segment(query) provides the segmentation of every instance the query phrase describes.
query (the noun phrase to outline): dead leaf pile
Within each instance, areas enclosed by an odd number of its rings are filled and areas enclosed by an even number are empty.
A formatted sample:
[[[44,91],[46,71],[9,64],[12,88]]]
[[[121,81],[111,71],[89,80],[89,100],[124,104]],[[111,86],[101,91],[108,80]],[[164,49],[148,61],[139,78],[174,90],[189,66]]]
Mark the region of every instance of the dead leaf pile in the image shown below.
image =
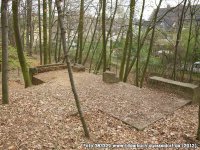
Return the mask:
[[[89,140],[84,137],[82,126],[77,113],[73,96],[66,71],[58,71],[54,72],[49,72],[38,75],[38,78],[48,78],[49,82],[40,85],[25,89],[20,86],[11,86],[10,91],[10,104],[5,106],[0,105],[0,150],[13,149],[64,149],[68,150],[73,149],[84,149],[84,143],[89,144],[95,143],[108,144],[173,144],[171,143],[179,144],[188,143],[184,137],[195,137],[197,129],[197,116],[198,107],[195,105],[187,105],[149,126],[142,131],[138,131],[126,124],[102,111],[103,109],[111,111],[119,111],[119,115],[125,114],[124,112],[128,113],[126,108],[131,109],[131,114],[139,112],[144,112],[148,113],[155,110],[148,109],[147,105],[156,105],[156,101],[160,101],[161,104],[168,103],[172,100],[179,99],[176,95],[148,89],[139,89],[128,84],[122,83],[112,85],[103,83],[100,76],[86,73],[75,73],[75,82],[81,102],[85,118],[89,128],[91,139]],[[126,98],[131,98],[137,100],[137,105],[127,102]],[[152,103],[145,100],[148,96]],[[119,103],[117,104],[122,107],[116,107],[115,103]]]

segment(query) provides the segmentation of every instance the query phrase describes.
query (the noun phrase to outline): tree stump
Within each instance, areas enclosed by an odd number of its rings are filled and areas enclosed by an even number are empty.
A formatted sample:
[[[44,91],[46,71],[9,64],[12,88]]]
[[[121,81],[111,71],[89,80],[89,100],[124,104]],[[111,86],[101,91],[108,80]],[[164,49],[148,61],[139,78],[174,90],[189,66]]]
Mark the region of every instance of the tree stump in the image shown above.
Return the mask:
[[[119,79],[117,78],[115,73],[110,71],[105,71],[103,74],[103,81],[106,83],[118,83],[119,81]]]
[[[72,67],[73,71],[76,72],[85,72],[85,67],[81,64],[74,64]]]

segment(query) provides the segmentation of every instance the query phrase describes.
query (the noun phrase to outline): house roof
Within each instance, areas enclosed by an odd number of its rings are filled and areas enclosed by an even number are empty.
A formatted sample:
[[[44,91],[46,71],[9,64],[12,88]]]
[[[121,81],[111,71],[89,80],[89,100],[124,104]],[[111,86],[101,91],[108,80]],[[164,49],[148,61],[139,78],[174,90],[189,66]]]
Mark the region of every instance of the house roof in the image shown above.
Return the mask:
[[[161,23],[162,22],[169,26],[169,27],[173,27],[174,24],[177,23],[181,16],[182,11],[183,9],[183,5],[180,5],[176,7],[170,7],[169,5],[165,8],[160,8],[160,9],[158,13],[158,18],[161,18],[167,11],[168,13],[161,19]],[[186,7],[185,20],[190,20],[191,18],[191,13],[194,13],[195,19],[196,20],[200,20],[200,5],[193,5],[192,4],[191,9],[187,6]],[[149,19],[152,20],[155,14],[156,10],[155,8]]]

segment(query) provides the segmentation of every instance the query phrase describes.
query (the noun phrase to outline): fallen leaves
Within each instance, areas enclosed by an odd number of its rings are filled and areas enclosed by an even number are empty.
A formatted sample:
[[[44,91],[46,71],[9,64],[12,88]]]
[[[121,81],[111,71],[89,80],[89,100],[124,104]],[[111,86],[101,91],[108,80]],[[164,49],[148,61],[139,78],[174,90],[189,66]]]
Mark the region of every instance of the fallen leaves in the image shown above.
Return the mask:
[[[90,143],[131,144],[136,143],[140,144],[179,143],[187,143],[183,135],[196,137],[195,136],[197,129],[197,111],[198,109],[196,105],[189,105],[182,108],[154,123],[143,131],[138,131],[107,114],[99,110],[99,106],[114,112],[115,103],[118,101],[118,105],[121,105],[122,108],[131,107],[127,114],[132,115],[139,113],[143,114],[153,110],[146,107],[147,104],[155,105],[156,101],[152,101],[152,104],[142,100],[147,97],[152,98],[157,97],[164,99],[174,97],[174,101],[176,99],[174,93],[165,98],[166,93],[146,89],[146,95],[144,95],[144,90],[138,90],[124,83],[113,85],[106,84],[101,81],[101,76],[96,76],[92,74],[84,73],[75,73],[75,79],[83,110],[86,121],[89,127],[90,133],[92,138],[89,140],[85,138],[80,120],[78,115],[68,79],[67,80],[66,71],[57,71],[43,74],[39,74],[41,78],[45,78],[46,75],[50,80],[52,78],[51,82],[25,89],[15,84],[13,88],[10,89],[11,94],[10,99],[10,104],[5,106],[0,105],[0,150],[11,149],[64,149],[68,150],[73,149],[85,149],[82,143]],[[126,103],[126,99],[124,97],[137,100],[137,106],[130,103]],[[142,107],[148,109],[141,110],[135,109],[140,105]],[[116,108],[120,112],[119,117],[124,111],[120,108]],[[164,103],[170,102],[166,100]]]

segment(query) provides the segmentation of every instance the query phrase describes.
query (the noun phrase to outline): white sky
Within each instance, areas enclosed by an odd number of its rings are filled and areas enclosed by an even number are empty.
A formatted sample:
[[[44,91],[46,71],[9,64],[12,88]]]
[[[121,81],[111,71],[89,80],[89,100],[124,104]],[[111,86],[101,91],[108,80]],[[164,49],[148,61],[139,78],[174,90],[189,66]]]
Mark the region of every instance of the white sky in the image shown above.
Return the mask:
[[[153,11],[156,7],[156,6],[159,2],[159,0],[146,0],[145,5],[144,15],[143,19],[148,20],[148,19]],[[183,1],[184,0],[163,0],[161,7],[167,7],[167,5],[174,6],[175,6],[179,3]],[[144,0],[136,0],[136,10],[135,17],[138,18],[139,18],[139,14],[141,10],[142,5],[142,1]],[[120,3],[124,5],[129,5],[130,1],[131,0],[119,0],[119,4]],[[99,0],[95,0],[92,2],[97,3],[99,2]],[[200,0],[191,0],[192,4],[195,1],[200,1]],[[113,2],[114,5],[116,0],[112,0]],[[36,0],[32,0],[36,2],[38,1]],[[124,12],[126,9],[127,8],[124,8]],[[108,2],[111,0],[107,0]],[[55,0],[53,0],[54,3]],[[89,1],[91,0],[86,0]],[[9,4],[11,4],[10,2]],[[1,3],[1,0],[0,1]]]

